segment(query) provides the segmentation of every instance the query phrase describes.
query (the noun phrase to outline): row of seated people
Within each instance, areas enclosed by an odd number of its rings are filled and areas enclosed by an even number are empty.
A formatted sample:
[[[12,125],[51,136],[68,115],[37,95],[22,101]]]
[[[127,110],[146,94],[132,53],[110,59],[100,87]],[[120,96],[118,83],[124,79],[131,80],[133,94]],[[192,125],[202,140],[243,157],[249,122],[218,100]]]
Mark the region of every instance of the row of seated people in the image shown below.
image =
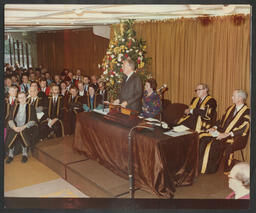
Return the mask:
[[[200,83],[195,90],[197,96],[192,99],[189,107],[184,112],[184,116],[177,121],[177,125],[183,125],[198,132],[199,134],[199,170],[202,174],[207,173],[212,173],[216,172],[224,155],[224,174],[228,174],[234,165],[234,152],[245,148],[248,140],[250,124],[250,108],[246,105],[247,93],[242,90],[234,90],[232,97],[233,104],[227,108],[221,119],[216,121],[217,115],[216,109],[217,107],[217,103],[215,99],[209,95],[209,89],[207,85],[203,83]]]
[[[5,102],[5,126],[7,130],[5,145],[8,156],[7,162],[11,162],[14,156],[15,144],[19,143],[22,148],[22,162],[27,162],[27,152],[28,147],[33,148],[35,144],[38,140],[42,140],[54,134],[58,137],[61,137],[65,135],[73,134],[75,129],[75,124],[76,114],[83,111],[90,111],[96,108],[103,108],[103,96],[97,93],[92,85],[89,86],[88,93],[83,96],[79,96],[77,87],[71,87],[68,95],[61,96],[59,86],[53,84],[51,87],[51,95],[47,96],[39,95],[37,83],[29,88],[28,94],[22,91],[18,92],[18,98],[16,98],[18,90],[16,86],[11,86],[9,90],[9,96]]]

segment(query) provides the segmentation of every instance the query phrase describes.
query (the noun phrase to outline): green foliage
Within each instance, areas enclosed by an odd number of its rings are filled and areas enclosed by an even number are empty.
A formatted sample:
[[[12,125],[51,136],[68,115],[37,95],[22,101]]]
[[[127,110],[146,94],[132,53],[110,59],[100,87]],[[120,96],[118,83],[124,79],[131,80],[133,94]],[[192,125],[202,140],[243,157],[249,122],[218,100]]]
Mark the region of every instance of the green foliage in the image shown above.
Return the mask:
[[[117,98],[120,88],[124,76],[122,67],[123,63],[128,57],[132,59],[136,63],[136,68],[135,72],[139,75],[144,85],[145,80],[152,77],[151,73],[148,72],[147,67],[150,62],[150,58],[145,58],[146,50],[146,42],[141,39],[137,40],[135,36],[136,36],[136,32],[132,28],[134,21],[130,19],[128,20],[124,20],[119,23],[120,28],[119,31],[115,25],[114,28],[114,38],[110,41],[108,49],[102,63],[99,67],[101,70],[103,79],[106,83],[106,88],[108,92],[109,100],[114,100]]]

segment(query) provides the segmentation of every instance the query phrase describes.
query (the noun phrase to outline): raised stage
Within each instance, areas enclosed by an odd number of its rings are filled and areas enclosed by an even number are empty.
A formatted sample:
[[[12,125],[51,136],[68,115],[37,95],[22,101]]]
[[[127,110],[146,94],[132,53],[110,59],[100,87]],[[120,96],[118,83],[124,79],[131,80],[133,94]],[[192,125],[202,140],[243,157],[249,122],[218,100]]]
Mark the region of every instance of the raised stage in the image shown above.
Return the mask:
[[[33,153],[33,157],[34,157],[58,174],[64,179],[81,191],[90,197],[101,198],[129,198],[129,181],[118,176],[113,173],[95,161],[89,159],[83,155],[78,153],[73,150],[72,145],[74,136],[66,136],[63,138],[57,138],[43,141],[37,144],[35,148]],[[135,192],[135,198],[159,198],[159,197],[137,188]]]

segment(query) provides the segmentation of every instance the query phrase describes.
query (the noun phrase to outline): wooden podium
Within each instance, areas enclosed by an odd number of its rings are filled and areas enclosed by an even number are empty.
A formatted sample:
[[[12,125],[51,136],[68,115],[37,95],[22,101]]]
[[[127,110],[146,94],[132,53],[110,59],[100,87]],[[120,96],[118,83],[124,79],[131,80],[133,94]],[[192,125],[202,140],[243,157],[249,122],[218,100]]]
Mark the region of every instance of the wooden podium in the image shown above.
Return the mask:
[[[133,110],[126,108],[124,108],[119,105],[117,105],[109,104],[109,113],[103,117],[106,118],[104,119],[110,120],[128,127],[132,127],[137,125],[138,124],[143,120],[139,118],[138,117],[138,111]]]

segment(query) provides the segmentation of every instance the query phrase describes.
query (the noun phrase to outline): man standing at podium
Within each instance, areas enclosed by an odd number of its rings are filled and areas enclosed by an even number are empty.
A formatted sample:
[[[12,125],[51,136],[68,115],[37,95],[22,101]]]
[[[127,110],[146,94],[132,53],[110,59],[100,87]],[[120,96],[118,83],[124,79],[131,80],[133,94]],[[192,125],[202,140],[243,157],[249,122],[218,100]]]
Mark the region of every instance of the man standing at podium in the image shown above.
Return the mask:
[[[142,89],[142,85],[141,81],[139,77],[135,72],[135,62],[129,58],[123,62],[123,71],[126,76],[126,77],[123,81],[121,86],[121,90],[119,96],[119,98],[114,101],[113,104],[121,104],[122,107],[138,111],[138,113],[141,109],[141,105],[142,93],[143,93]]]

